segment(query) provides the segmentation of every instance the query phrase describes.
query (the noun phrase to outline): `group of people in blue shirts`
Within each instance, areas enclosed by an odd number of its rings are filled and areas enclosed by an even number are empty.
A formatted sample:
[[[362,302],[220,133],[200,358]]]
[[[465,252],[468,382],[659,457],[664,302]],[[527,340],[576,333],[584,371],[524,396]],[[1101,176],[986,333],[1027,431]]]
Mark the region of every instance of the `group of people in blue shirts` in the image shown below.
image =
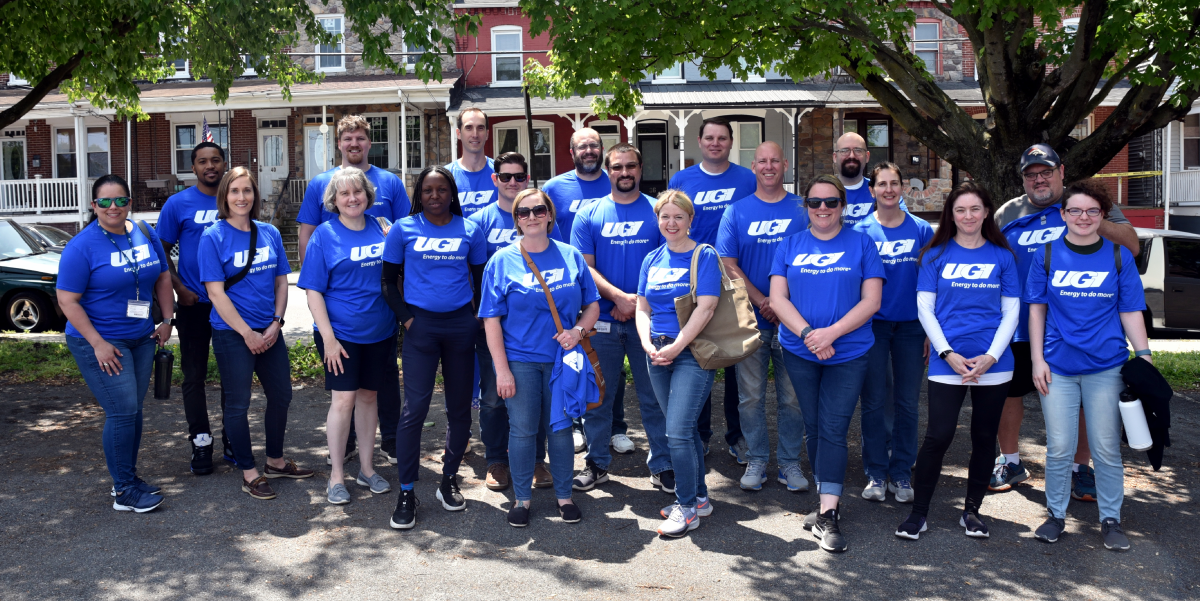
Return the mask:
[[[715,511],[705,480],[715,371],[702,368],[689,345],[708,326],[727,280],[742,280],[756,315],[760,348],[724,374],[727,451],[745,468],[739,487],[759,491],[769,479],[768,372],[773,363],[776,406],[776,480],[793,492],[810,490],[800,459],[806,453],[820,501],[803,523],[831,553],[849,549],[841,520],[851,419],[860,400],[865,499],[913,504],[895,536],[919,540],[967,392],[971,392],[971,456],[960,525],[968,537],[991,535],[980,510],[987,490],[1005,490],[1020,481],[1020,457],[991,458],[1013,400],[1037,390],[1047,423],[1046,520],[1034,536],[1050,544],[1062,536],[1068,499],[1098,500],[1105,546],[1129,548],[1119,522],[1123,488],[1117,401],[1129,338],[1138,360],[1149,360],[1133,233],[1102,187],[1086,182],[1065,186],[1058,154],[1041,144],[1027,150],[1019,167],[1029,193],[996,209],[986,189],[967,181],[949,193],[937,230],[904,207],[905,184],[898,165],[871,161],[862,137],[848,132],[834,145],[837,173],[815,177],[798,197],[782,186],[789,166],[779,145],[767,141],[756,150],[752,170],[729,162],[733,128],[723,119],[706,119],[700,128],[701,164],[680,171],[656,200],[641,193],[641,152],[625,142],[604,150],[597,132],[580,128],[570,139],[576,169],[530,189],[528,162],[517,152],[486,158],[487,116],[473,108],[458,116],[463,159],[419,173],[411,202],[399,177],[367,163],[371,131],[363,117],[346,116],[336,130],[343,164],[311,181],[300,214],[300,288],[306,292],[331,399],[327,420],[330,504],[350,503],[343,464],[358,454],[356,484],[382,495],[393,487],[372,465],[376,427],[388,462],[397,465],[399,492],[392,528],[416,526],[422,433],[440,371],[447,419],[441,479],[434,496],[448,512],[466,509],[457,474],[471,435],[473,398],[478,396],[489,489],[514,489],[507,520],[514,528],[530,525],[533,488],[553,487],[563,522],[579,522],[584,514],[571,495],[607,483],[614,455],[634,451],[623,419],[626,359],[650,449],[646,459],[651,485],[675,497],[662,511],[661,535],[682,537]],[[192,153],[197,185],[167,201],[156,230],[128,221],[130,189],[118,176],[104,176],[93,189],[95,220],[66,246],[58,281],[59,300],[68,319],[67,340],[87,383],[106,412],[104,444],[117,510],[146,512],[162,504],[161,490],[137,476],[136,462],[153,349],[179,327],[193,473],[212,474],[213,445],[200,363],[211,343],[220,369],[224,459],[242,470],[241,490],[257,499],[275,498],[271,480],[315,475],[284,455],[284,441],[291,390],[287,349],[280,344],[290,269],[279,230],[256,219],[262,200],[255,176],[243,167],[225,171],[223,148],[203,142]],[[264,388],[266,463],[259,472],[251,447],[247,413],[255,374]],[[918,449],[918,398],[928,362],[928,426]],[[1080,440],[1089,440],[1096,470],[1078,460]],[[695,310],[682,318],[675,300],[694,294]],[[150,306],[156,298],[163,322],[155,328]],[[574,454],[585,449],[584,469],[574,473]]]

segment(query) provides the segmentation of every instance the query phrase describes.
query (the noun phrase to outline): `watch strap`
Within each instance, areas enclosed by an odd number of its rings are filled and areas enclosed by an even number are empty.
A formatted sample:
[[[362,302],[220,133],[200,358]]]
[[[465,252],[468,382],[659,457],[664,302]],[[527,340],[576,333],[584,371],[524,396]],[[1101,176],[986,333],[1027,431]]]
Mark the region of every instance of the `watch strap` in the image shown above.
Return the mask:
[[[1133,353],[1135,358],[1144,356],[1148,356],[1152,355],[1152,350],[1148,349],[1137,350]]]

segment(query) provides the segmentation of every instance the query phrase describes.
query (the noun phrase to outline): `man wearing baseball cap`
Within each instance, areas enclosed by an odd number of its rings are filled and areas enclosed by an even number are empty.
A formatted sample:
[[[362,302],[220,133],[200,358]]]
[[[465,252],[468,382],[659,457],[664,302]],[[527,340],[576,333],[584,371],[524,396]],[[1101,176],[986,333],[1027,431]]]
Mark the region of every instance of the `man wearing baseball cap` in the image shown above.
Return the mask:
[[[1035,144],[1023,152],[1018,170],[1022,174],[1025,194],[1007,202],[996,212],[995,219],[1016,255],[1019,280],[1024,285],[1034,256],[1048,243],[1066,234],[1066,225],[1060,214],[1060,202],[1064,189],[1064,168],[1058,153],[1047,144]],[[1019,324],[1010,347],[1015,360],[1015,366],[999,428],[998,439],[1001,452],[989,488],[994,491],[1004,491],[1029,478],[1029,473],[1022,464],[1018,450],[1018,440],[1024,413],[1023,396],[1036,390],[1032,378],[1032,363],[1028,329],[1028,305],[1022,302]],[[1094,473],[1089,466],[1091,457],[1086,434],[1079,439],[1073,469],[1072,498],[1087,501],[1096,501]],[[1137,257],[1140,249],[1136,232],[1117,206],[1113,207],[1106,220],[1100,224],[1099,232],[1102,237],[1127,248]],[[1085,433],[1084,417],[1081,412],[1079,429]]]

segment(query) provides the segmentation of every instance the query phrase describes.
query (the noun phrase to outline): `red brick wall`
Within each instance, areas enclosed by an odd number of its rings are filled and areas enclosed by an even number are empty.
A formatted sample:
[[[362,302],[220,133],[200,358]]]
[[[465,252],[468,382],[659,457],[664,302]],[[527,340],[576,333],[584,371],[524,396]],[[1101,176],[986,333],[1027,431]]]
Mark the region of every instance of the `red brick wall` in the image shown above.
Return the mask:
[[[156,174],[171,174],[172,164],[171,153],[172,149],[171,128],[171,123],[167,121],[163,113],[151,114],[149,120],[135,123],[134,148],[135,182],[155,178]]]
[[[533,118],[538,121],[549,122],[553,124],[554,176],[575,168],[570,153],[570,138],[574,131],[570,120],[554,115],[540,115],[534,114]],[[495,129],[497,125],[504,124],[510,127],[516,125],[524,129],[525,121],[523,117],[496,117],[489,120],[491,129],[489,141],[485,154],[492,157],[495,146]],[[462,147],[459,143],[459,157],[462,156]]]
[[[1123,173],[1129,171],[1128,150],[1127,144],[1118,153],[1105,167],[1101,169],[1099,173]],[[1114,107],[1098,107],[1093,114],[1092,124],[1093,130],[1097,127],[1112,114]],[[1118,195],[1118,178],[1104,178],[1100,179],[1106,186],[1115,203]],[[1121,204],[1126,204],[1128,197],[1128,179],[1120,178],[1120,190]]]
[[[479,15],[481,19],[478,37],[460,36],[456,44],[460,51],[491,51],[491,31],[494,26],[521,26],[524,33],[522,43],[522,50],[549,50],[551,46],[547,33],[534,38],[529,38],[529,19],[521,13],[519,8],[492,8],[460,9],[456,12]],[[464,55],[457,57],[457,67],[464,71],[466,87],[486,86],[492,82],[492,64],[491,55]],[[523,64],[531,57],[543,64],[549,63],[544,54],[524,55]]]
[[[30,179],[39,174],[44,178],[53,178],[53,165],[52,128],[48,126],[45,120],[31,120],[26,124],[27,166]],[[33,155],[40,155],[40,167],[32,167]]]
[[[126,126],[124,121],[114,121],[109,124],[109,140],[110,172],[118,175],[124,178],[126,174],[127,157],[126,156]]]
[[[230,138],[230,153],[229,168],[241,166],[250,168],[252,172],[257,172],[257,164],[247,158],[257,158],[257,127],[256,120],[250,110],[236,110],[233,114],[229,124]]]

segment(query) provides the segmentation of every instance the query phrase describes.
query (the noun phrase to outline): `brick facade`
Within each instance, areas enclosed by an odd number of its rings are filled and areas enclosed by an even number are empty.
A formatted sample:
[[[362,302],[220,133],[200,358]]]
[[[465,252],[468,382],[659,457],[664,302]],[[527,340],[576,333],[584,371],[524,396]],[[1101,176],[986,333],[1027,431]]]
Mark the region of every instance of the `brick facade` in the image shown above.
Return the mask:
[[[27,172],[30,179],[40,175],[43,178],[53,178],[53,163],[54,157],[52,139],[52,129],[44,119],[29,120],[25,127],[26,135]],[[33,167],[34,156],[40,156],[40,166]]]
[[[544,33],[536,38],[529,37],[529,20],[517,7],[505,7],[501,8],[471,8],[459,10],[468,14],[479,15],[482,20],[478,36],[460,36],[457,41],[457,50],[462,51],[492,51],[492,28],[506,26],[516,26],[522,29],[522,50],[550,50],[551,46],[548,35]],[[456,67],[464,72],[465,83],[467,87],[488,86],[493,80],[491,55],[463,55],[456,58]],[[531,58],[542,64],[549,64],[545,54],[523,55],[523,65]]]

